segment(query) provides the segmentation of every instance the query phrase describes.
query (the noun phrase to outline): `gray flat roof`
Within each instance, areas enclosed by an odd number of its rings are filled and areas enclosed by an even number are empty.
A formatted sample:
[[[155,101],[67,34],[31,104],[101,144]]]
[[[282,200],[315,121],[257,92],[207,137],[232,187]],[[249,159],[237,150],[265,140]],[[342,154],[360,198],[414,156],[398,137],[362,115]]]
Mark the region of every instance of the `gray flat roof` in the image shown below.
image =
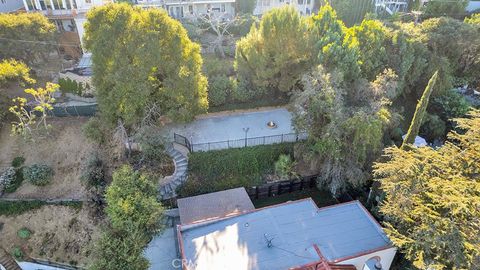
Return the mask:
[[[214,221],[184,226],[179,226],[182,253],[187,262],[188,270],[201,270],[240,269],[244,270],[273,269],[285,269],[310,263],[320,260],[319,254],[315,250],[314,245],[318,246],[322,254],[328,261],[332,261],[391,246],[391,243],[379,225],[358,201],[335,205],[319,209],[311,199],[305,199],[264,208],[247,213]],[[272,247],[266,245],[271,239]]]
[[[195,196],[179,199],[177,201],[180,217],[181,224],[186,224],[200,221],[204,221],[209,219],[223,217],[234,214],[239,214],[248,211],[254,210],[255,208],[246,191],[242,186],[241,188],[237,188],[211,193]]]

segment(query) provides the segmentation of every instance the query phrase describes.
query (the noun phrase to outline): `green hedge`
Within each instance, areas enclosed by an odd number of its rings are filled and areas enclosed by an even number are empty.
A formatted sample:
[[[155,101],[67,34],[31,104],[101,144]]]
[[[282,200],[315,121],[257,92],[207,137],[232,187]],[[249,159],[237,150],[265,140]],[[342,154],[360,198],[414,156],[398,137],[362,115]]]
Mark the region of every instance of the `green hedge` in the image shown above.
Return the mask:
[[[72,202],[50,203],[36,200],[34,201],[0,201],[0,216],[12,216],[19,215],[32,210],[38,209],[46,205],[55,205],[68,206],[78,210],[82,209],[83,203],[81,202]]]
[[[274,169],[274,164],[281,154],[287,154],[293,156],[293,143],[285,143],[283,144],[269,145],[216,151],[191,153],[189,157],[189,180],[179,189],[178,193],[180,197],[185,197],[239,187],[248,187],[257,185],[262,183],[262,176],[268,173],[272,173]]]

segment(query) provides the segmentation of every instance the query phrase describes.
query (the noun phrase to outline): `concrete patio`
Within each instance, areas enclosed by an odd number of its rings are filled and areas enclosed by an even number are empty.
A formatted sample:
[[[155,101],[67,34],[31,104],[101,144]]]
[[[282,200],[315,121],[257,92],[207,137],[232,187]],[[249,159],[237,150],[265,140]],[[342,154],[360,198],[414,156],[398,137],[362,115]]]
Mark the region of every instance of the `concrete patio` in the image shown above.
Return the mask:
[[[144,252],[145,257],[149,260],[150,264],[149,270],[176,270],[181,269],[181,264],[180,260],[177,260],[176,248],[175,244],[176,240],[174,236],[174,228],[169,227],[160,235],[154,237],[147,247]]]
[[[250,112],[226,113],[199,116],[195,121],[185,124],[174,124],[167,127],[168,135],[169,140],[173,140],[174,133],[184,136],[189,140],[193,151],[203,151],[218,150],[222,149],[271,144],[286,142],[293,142],[306,138],[303,132],[298,138],[292,125],[292,114],[285,108],[268,108],[270,109]],[[267,123],[272,121],[276,127],[268,127]]]

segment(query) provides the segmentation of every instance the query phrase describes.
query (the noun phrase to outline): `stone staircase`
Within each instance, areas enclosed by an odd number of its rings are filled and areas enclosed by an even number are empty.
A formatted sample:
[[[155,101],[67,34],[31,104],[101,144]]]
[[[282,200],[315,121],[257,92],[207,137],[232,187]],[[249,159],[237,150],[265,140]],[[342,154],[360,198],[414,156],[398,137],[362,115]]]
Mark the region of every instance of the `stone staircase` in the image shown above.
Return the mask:
[[[166,178],[167,182],[160,186],[159,192],[161,200],[169,199],[175,197],[176,197],[176,189],[187,180],[188,172],[187,173],[188,165],[188,158],[186,152],[180,150],[180,146],[176,146],[175,144],[171,144],[166,147],[166,153],[173,159],[175,167],[175,171],[173,175]]]

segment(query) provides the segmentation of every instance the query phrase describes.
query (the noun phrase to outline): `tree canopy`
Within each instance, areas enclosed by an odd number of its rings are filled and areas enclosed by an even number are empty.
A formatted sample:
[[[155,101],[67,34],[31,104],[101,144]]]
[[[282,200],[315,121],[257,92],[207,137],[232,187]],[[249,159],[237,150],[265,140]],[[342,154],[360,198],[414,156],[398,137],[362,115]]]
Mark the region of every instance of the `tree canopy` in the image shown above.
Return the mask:
[[[326,3],[319,11],[317,15],[312,15],[308,21],[309,25],[309,40],[311,48],[313,48],[314,53],[317,58],[313,63],[321,64],[323,66],[329,71],[334,70],[342,72],[346,78],[351,79],[358,78],[360,70],[359,68],[358,53],[356,49],[349,45],[348,40],[345,41],[347,28],[344,25],[341,20],[338,19],[335,12],[331,6]]]
[[[43,58],[49,53],[56,48],[55,43],[55,38],[56,28],[54,24],[48,20],[45,16],[40,13],[20,13],[12,14],[0,13],[0,59],[4,59],[11,58],[22,61],[28,64],[35,63],[39,58]]]
[[[271,91],[289,92],[299,79],[306,66],[310,59],[310,52],[306,43],[307,25],[304,19],[294,7],[288,6],[276,9],[273,9],[262,16],[259,26],[252,26],[251,30],[248,35],[237,42],[235,62],[235,67],[238,73],[239,80],[243,81],[252,88],[266,88]]]
[[[90,267],[93,270],[114,270],[118,269],[145,270],[149,268],[149,262],[143,256],[143,252],[145,247],[151,239],[152,236],[160,230],[160,219],[163,212],[162,206],[157,200],[157,188],[154,180],[145,175],[133,170],[130,166],[126,165],[113,172],[113,179],[111,184],[107,188],[105,196],[107,204],[105,210],[110,222],[95,246],[95,259]]]
[[[112,182],[107,189],[106,194],[107,207],[106,212],[111,222],[114,229],[121,230],[129,232],[135,229],[141,229],[142,231],[151,232],[157,229],[160,216],[163,211],[161,205],[157,201],[156,197],[157,191],[154,181],[148,177],[132,170],[130,166],[125,166],[114,172]]]
[[[478,235],[480,227],[480,151],[480,111],[476,110],[471,112],[466,118],[456,120],[460,130],[451,132],[445,145],[437,149],[428,147],[414,148],[407,151],[394,147],[386,148],[385,153],[386,161],[374,164],[375,179],[381,183],[381,188],[385,193],[385,197],[380,206],[380,212],[383,216],[387,234],[390,238],[413,263],[418,269],[475,269],[480,259],[480,239]]]
[[[425,3],[424,12],[425,16],[429,17],[434,17],[447,16],[454,17],[458,18],[464,16],[466,12],[465,9],[469,1],[467,0],[436,0],[434,1],[429,1]]]
[[[301,82],[303,91],[296,93],[293,100],[294,116],[294,126],[299,131],[308,131],[309,137],[298,151],[309,164],[320,172],[319,187],[329,189],[333,195],[339,195],[348,187],[359,187],[365,184],[368,177],[368,166],[376,157],[382,148],[382,140],[384,127],[388,125],[391,118],[391,114],[388,109],[385,96],[389,86],[395,88],[395,83],[384,83],[397,78],[392,72],[385,73],[384,77],[379,77],[379,82],[368,83],[364,79],[346,88],[341,75],[334,73],[328,75],[321,66],[305,75]]]
[[[202,61],[199,45],[189,39],[186,31],[180,23],[169,16],[163,9],[151,9],[145,10],[125,4],[110,4],[91,10],[87,15],[87,21],[85,25],[85,48],[92,52],[92,59],[94,75],[93,82],[96,86],[97,98],[102,116],[112,124],[121,119],[129,126],[136,124],[145,116],[145,107],[154,104],[159,107],[162,114],[179,121],[191,120],[195,114],[205,112],[208,106],[207,95],[207,81],[201,72]]]

